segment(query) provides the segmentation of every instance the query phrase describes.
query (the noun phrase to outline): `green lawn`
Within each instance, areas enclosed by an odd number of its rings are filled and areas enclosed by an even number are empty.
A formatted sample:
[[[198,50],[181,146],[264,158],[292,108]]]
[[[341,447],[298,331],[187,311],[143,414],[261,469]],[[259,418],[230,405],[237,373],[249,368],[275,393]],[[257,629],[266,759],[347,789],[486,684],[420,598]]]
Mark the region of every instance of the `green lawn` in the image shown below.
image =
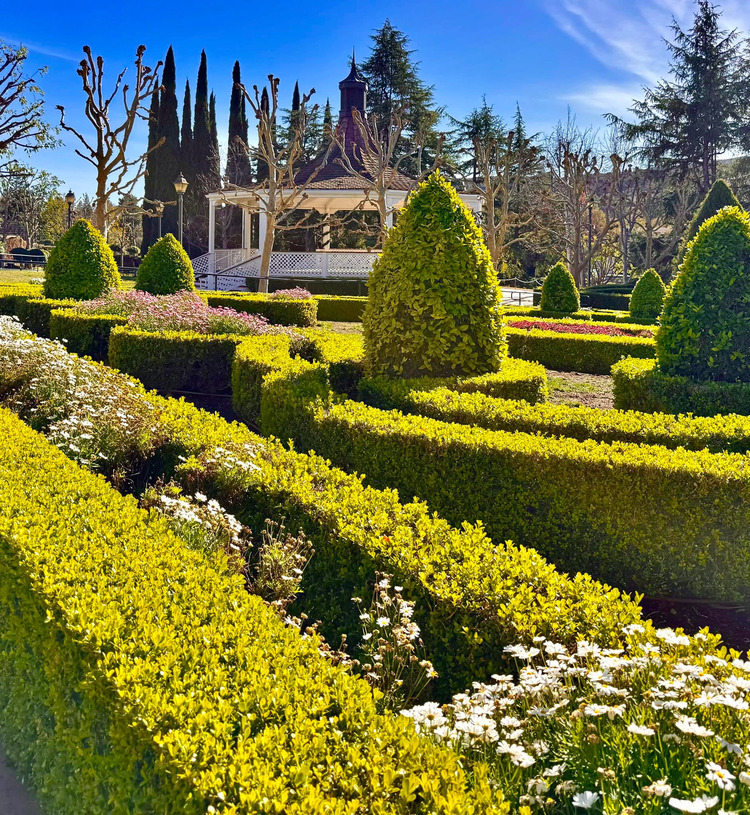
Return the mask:
[[[41,268],[27,269],[18,269],[0,268],[0,284],[5,283],[29,283],[31,279],[42,279],[45,271]],[[127,274],[122,276],[122,287],[125,289],[132,289],[135,284],[135,274]]]

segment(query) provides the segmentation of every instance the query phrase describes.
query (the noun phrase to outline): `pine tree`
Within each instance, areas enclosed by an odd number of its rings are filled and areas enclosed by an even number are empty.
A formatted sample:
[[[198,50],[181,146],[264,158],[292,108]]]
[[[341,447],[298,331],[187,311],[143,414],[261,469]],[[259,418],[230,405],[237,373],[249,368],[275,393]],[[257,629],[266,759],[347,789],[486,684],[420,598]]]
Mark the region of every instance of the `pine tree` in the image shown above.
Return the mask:
[[[517,101],[516,112],[514,118],[513,134],[514,134],[512,147],[514,151],[520,151],[524,149],[528,141],[527,133],[525,123],[521,111],[520,106]]]
[[[152,150],[158,142],[157,130],[159,107],[159,93],[157,89],[152,96],[149,112],[148,149]],[[156,155],[159,148],[148,154],[146,165],[146,174],[144,184],[144,198],[150,201],[155,200],[154,190],[156,173],[155,169]],[[155,218],[146,215],[142,216],[142,238],[141,253],[143,256],[150,246],[157,238],[158,228]],[[151,204],[145,204],[144,209],[152,209]],[[160,83],[156,80],[156,86],[158,89]]]
[[[176,74],[173,48],[170,46],[165,59],[162,78],[162,89],[159,108],[157,137],[165,141],[155,152],[156,160],[156,181],[154,190],[155,200],[170,202],[175,200],[174,181],[180,173],[181,158],[180,151],[180,129],[178,117],[178,106],[176,92]],[[162,222],[162,234],[178,234],[177,220],[178,216],[177,206],[165,206]]]

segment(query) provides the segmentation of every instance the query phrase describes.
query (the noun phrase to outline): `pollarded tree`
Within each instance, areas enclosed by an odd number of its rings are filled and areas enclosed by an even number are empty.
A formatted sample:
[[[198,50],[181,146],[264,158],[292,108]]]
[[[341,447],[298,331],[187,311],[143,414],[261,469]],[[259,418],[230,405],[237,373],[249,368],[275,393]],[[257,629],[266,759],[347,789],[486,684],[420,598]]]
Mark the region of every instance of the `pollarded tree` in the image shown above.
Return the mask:
[[[500,294],[492,261],[478,226],[452,185],[437,171],[420,185],[410,196],[394,227],[390,230],[381,255],[375,262],[368,282],[369,296],[363,320],[366,363],[370,373],[407,376],[478,374],[498,370],[506,351]]]
[[[660,315],[666,293],[666,288],[661,278],[654,269],[647,269],[638,281],[633,291],[630,302],[629,312],[632,317],[656,318]]]
[[[149,249],[138,269],[135,289],[157,295],[173,294],[180,291],[193,291],[195,287],[194,270],[191,262],[187,254],[173,234],[169,233],[160,239]]]
[[[689,247],[679,274],[666,297],[656,338],[658,366],[664,373],[685,376],[701,380],[750,381],[750,215],[736,207],[727,207],[703,223]]]
[[[46,267],[44,286],[44,297],[56,299],[94,299],[106,291],[119,288],[121,283],[120,277],[113,253],[101,234],[89,221],[81,219],[76,222],[62,237],[51,252]]]
[[[723,179],[717,179],[711,187],[692,219],[681,241],[675,261],[675,273],[684,259],[688,244],[697,234],[701,225],[708,219],[714,216],[725,206],[742,207],[729,185]]]
[[[572,313],[580,309],[580,296],[574,278],[564,263],[560,260],[550,271],[543,285],[541,294],[540,307],[542,311],[565,313]]]

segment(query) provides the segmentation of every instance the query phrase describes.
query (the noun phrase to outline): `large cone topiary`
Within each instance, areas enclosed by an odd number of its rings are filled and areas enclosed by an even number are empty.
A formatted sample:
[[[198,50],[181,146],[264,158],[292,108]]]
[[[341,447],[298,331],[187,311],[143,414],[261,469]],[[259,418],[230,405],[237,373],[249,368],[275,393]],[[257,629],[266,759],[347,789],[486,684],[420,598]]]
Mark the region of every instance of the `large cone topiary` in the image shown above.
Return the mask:
[[[119,288],[121,283],[118,268],[112,251],[105,241],[103,236],[89,221],[81,219],[65,232],[51,252],[46,266],[44,286],[43,290],[45,297],[56,299],[95,299],[107,290]]]
[[[191,291],[195,290],[194,270],[189,257],[181,245],[170,232],[151,246],[138,269],[135,289],[157,295],[166,295],[186,290]]]
[[[631,297],[629,312],[631,316],[643,318],[657,318],[661,312],[666,292],[666,288],[661,278],[654,269],[647,269],[636,284]]]
[[[699,380],[750,381],[750,216],[739,208],[729,206],[702,224],[694,241],[690,244],[679,274],[666,297],[656,338],[659,367],[663,373],[687,376]]]
[[[727,206],[742,208],[740,203],[727,183],[721,179],[717,179],[712,186],[694,215],[680,243],[674,263],[674,272],[677,273],[685,257],[688,245],[695,237],[704,222],[715,215],[723,208]]]
[[[501,297],[494,268],[479,227],[451,184],[437,171],[413,192],[385,242],[381,256],[375,261],[368,283],[368,301],[363,317],[366,364],[370,373],[411,377],[477,374],[498,370],[506,350],[501,311]]]
[[[580,309],[580,295],[574,279],[566,265],[560,260],[550,271],[542,287],[540,306],[541,311],[565,313],[572,313]]]

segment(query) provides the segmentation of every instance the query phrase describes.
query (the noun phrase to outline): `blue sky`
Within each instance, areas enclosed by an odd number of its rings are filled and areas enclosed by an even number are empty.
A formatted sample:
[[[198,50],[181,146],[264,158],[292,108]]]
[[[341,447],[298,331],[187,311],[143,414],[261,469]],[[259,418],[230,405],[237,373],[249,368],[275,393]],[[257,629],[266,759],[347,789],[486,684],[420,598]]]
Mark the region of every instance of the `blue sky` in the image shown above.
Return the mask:
[[[496,0],[492,3],[466,0],[458,4],[425,0],[365,2],[357,0],[304,3],[294,0],[276,3],[143,1],[129,0],[125,3],[72,4],[39,0],[35,5],[17,1],[6,4],[0,23],[0,38],[29,46],[31,65],[49,65],[49,72],[43,80],[51,120],[56,120],[55,104],[65,105],[69,123],[81,123],[82,94],[76,68],[84,43],[103,56],[112,82],[121,68],[132,63],[136,45],[145,43],[150,65],[163,58],[170,43],[175,49],[179,89],[189,77],[193,91],[201,48],[207,51],[210,85],[217,95],[220,136],[225,131],[233,61],[239,58],[245,83],[261,83],[270,71],[281,77],[282,101],[287,105],[296,79],[303,90],[314,86],[321,106],[329,95],[335,112],[338,102],[337,82],[347,73],[347,58],[354,46],[360,59],[369,52],[369,34],[387,18],[410,36],[425,81],[435,86],[436,101],[458,118],[479,104],[483,93],[500,114],[511,118],[518,99],[531,132],[548,130],[571,109],[581,124],[601,126],[604,112],[625,113],[632,96],[665,73],[667,59],[662,40],[672,16],[688,26],[694,10],[694,0]],[[37,155],[34,164],[55,174],[78,193],[94,191],[91,167],[73,153],[73,139],[66,134],[64,147]],[[750,31],[750,0],[724,0],[724,25]],[[141,129],[139,145],[145,142],[145,128]]]

